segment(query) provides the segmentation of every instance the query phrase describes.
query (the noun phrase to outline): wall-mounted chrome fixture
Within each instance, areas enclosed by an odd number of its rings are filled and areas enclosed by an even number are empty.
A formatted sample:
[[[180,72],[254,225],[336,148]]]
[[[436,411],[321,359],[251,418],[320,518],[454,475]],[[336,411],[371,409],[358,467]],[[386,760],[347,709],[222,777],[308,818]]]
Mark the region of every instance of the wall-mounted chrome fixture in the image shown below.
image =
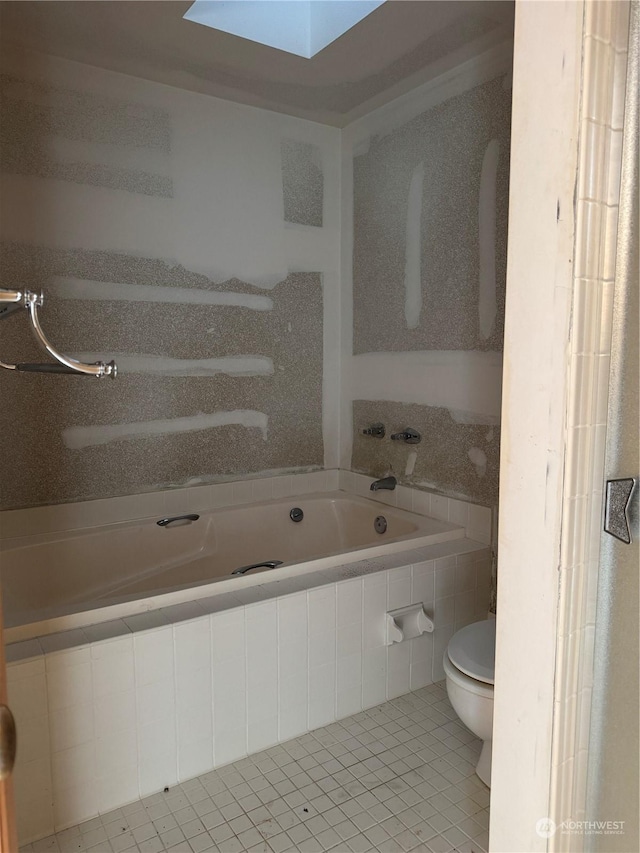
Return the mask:
[[[409,427],[407,427],[404,431],[391,435],[391,440],[398,441],[402,441],[408,444],[417,444],[421,442],[421,436],[419,432]]]
[[[362,430],[362,434],[365,435],[378,438],[384,438],[386,433],[385,426],[381,423],[375,423],[366,428]]]
[[[370,486],[370,491],[387,490],[393,490],[396,488],[397,482],[396,478],[392,475],[381,479],[373,481]]]
[[[90,375],[99,378],[106,376],[117,377],[117,367],[114,361],[108,363],[98,362],[94,364],[85,364],[61,353],[48,341],[40,325],[37,308],[42,306],[44,299],[43,295],[30,291],[12,291],[0,288],[0,319],[6,318],[19,308],[26,309],[30,322],[31,329],[38,344],[54,359],[56,363],[25,363],[11,364],[0,361],[0,368],[24,372],[47,373],[60,373],[82,375]]]

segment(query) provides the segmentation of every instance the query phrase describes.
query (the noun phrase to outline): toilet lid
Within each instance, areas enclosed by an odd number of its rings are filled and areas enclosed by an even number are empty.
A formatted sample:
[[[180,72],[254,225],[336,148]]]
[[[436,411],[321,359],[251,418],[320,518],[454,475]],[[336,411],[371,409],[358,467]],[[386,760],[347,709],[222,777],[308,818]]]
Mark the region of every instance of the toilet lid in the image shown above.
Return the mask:
[[[452,637],[447,649],[448,656],[454,666],[463,673],[477,680],[490,684],[494,684],[495,663],[495,645],[496,619],[489,619],[469,625],[460,630]]]

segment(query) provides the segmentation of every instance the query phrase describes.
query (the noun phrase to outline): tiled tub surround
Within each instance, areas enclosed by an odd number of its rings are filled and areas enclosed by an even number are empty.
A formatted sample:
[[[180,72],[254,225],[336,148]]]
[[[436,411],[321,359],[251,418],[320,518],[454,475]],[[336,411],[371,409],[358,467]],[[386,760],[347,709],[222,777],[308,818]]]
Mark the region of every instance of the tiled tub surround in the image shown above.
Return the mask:
[[[363,853],[368,850],[383,853],[441,853],[454,850],[463,853],[482,853],[488,849],[489,792],[473,772],[479,744],[456,718],[441,682],[347,718],[120,808],[21,848],[19,853],[155,853],[164,849],[172,853],[304,853]]]
[[[315,571],[330,577],[334,566],[464,537],[463,527],[391,507],[384,509],[385,529],[379,533],[374,526],[382,512],[379,502],[335,491],[199,513],[199,517],[163,526],[155,517],[65,533],[2,541],[3,598],[6,618],[7,639],[16,640],[130,616],[189,601],[204,599],[213,594],[231,593],[238,604],[256,599],[255,585],[277,583],[280,590],[295,591],[304,581],[299,575]],[[302,512],[303,519],[295,523],[290,516],[294,508]],[[248,573],[233,576],[234,570],[254,566]],[[280,566],[260,566],[266,561],[280,562]]]
[[[333,583],[321,572],[300,576],[310,588],[281,595],[277,583],[254,586],[256,601],[241,605],[229,594],[156,612],[8,646],[10,699],[22,740],[15,774],[21,843],[36,839],[251,754],[443,678],[441,657],[455,629],[486,616],[489,599],[490,553],[481,543],[461,538],[424,548],[335,568]],[[387,610],[421,601],[435,622],[435,632],[398,645],[384,646],[384,616]]]

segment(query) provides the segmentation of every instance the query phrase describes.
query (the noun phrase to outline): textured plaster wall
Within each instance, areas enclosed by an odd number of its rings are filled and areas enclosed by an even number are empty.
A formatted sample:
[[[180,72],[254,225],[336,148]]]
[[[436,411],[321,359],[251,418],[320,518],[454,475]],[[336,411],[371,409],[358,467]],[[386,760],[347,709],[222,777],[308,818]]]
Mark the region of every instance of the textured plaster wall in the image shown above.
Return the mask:
[[[0,428],[13,445],[0,470],[0,507],[10,508],[142,492],[174,485],[239,478],[265,471],[335,467],[337,447],[337,323],[339,232],[338,183],[339,131],[51,58],[8,56],[0,82],[1,202],[0,259],[3,286],[44,290],[42,324],[52,341],[63,351],[89,361],[115,357],[121,369],[116,381],[0,371]],[[24,312],[17,312],[0,325],[0,359],[6,362],[47,360],[33,344]]]
[[[510,94],[499,77],[434,107],[389,133],[372,138],[367,152],[354,156],[354,234],[353,257],[354,353],[418,350],[501,350],[503,333],[508,199]],[[489,333],[482,336],[478,319],[480,267],[479,201],[482,168],[487,146],[496,139],[500,151],[496,191],[496,312]],[[417,252],[419,299],[414,318],[407,319],[406,293],[408,270],[409,215],[419,224]],[[409,212],[411,185],[416,169],[420,191],[419,208]]]
[[[500,443],[500,400],[505,293],[510,125],[510,55],[505,52],[482,58],[447,79],[421,88],[346,129],[343,144],[345,200],[342,214],[353,226],[343,248],[345,330],[344,347],[353,354],[345,359],[343,375],[343,464],[375,478],[393,472],[400,481],[491,506],[497,505]],[[422,434],[422,443],[414,446],[389,441],[390,434],[412,426]],[[362,436],[362,429],[379,420],[388,428],[384,441]]]

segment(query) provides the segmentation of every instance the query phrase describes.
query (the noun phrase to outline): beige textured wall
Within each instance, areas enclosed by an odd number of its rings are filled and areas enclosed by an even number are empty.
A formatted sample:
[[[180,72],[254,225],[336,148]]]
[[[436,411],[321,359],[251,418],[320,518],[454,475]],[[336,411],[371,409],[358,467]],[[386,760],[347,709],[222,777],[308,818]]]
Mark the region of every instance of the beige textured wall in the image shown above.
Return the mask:
[[[326,315],[337,295],[337,279],[321,256],[338,256],[338,131],[297,120],[46,57],[8,57],[0,81],[1,285],[44,290],[43,328],[61,350],[88,361],[113,356],[120,365],[117,380],[0,372],[0,429],[12,444],[0,467],[0,505],[3,509],[135,493],[190,483],[234,479],[269,471],[315,469],[324,466],[323,389]],[[45,361],[30,336],[25,312],[17,312],[0,325],[0,359],[6,362]]]
[[[377,477],[393,471],[400,481],[491,506],[497,505],[500,445],[499,405],[505,292],[511,94],[508,58],[501,69],[476,70],[487,79],[454,82],[440,92],[423,87],[408,104],[391,105],[353,128],[346,142],[352,160],[352,357],[347,366],[346,393],[351,406],[351,469]],[[389,441],[388,435],[412,426],[422,434],[422,443],[412,446]],[[387,427],[387,437],[382,441],[363,436],[361,430],[377,420]]]

